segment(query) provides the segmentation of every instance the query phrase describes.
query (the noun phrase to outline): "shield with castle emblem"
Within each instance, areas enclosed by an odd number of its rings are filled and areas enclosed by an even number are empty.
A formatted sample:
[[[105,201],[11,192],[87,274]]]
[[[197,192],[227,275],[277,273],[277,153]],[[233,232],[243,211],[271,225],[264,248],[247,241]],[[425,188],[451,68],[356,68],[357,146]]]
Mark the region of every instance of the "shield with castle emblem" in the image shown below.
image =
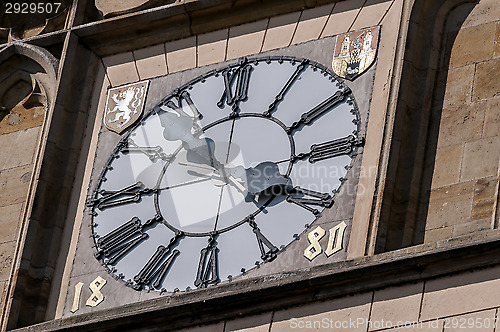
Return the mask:
[[[378,44],[380,27],[378,26],[344,34],[337,36],[332,65],[333,70],[338,76],[352,81],[353,80],[367,70],[375,60]]]
[[[144,107],[144,102],[148,87],[149,81],[142,81],[137,83],[129,84],[124,86],[113,88],[108,91],[104,117],[104,124],[106,128],[119,134],[128,128],[140,118]]]

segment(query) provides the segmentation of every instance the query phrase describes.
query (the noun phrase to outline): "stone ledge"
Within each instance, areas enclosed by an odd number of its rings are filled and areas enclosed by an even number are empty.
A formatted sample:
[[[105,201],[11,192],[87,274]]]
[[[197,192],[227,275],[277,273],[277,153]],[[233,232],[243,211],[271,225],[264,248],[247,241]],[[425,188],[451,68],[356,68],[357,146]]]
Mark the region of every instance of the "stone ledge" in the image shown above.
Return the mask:
[[[179,293],[124,306],[47,322],[19,329],[14,331],[58,331],[69,330],[73,331],[90,330],[108,331],[127,328],[127,331],[150,329],[160,327],[164,330],[171,330],[233,318],[325,300],[414,281],[439,277],[458,272],[500,264],[500,230],[489,230],[479,233],[434,243],[415,246],[369,257],[334,263],[308,269],[227,283],[186,293]]]

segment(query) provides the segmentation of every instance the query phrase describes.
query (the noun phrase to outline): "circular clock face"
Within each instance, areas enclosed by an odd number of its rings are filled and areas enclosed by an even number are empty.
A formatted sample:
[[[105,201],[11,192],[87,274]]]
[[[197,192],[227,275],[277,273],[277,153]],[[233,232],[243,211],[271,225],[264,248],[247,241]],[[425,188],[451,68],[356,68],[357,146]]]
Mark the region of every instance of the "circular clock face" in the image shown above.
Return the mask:
[[[97,251],[94,255],[126,284],[136,289],[177,291],[212,285],[232,278],[261,264],[272,260],[321,215],[323,209],[331,207],[353,157],[363,140],[358,137],[359,118],[355,101],[349,88],[325,67],[308,60],[289,57],[269,57],[252,59],[242,58],[236,63],[210,72],[177,89],[152,109],[126,134],[115,148],[98,180],[97,188],[88,203],[92,210],[92,228]]]

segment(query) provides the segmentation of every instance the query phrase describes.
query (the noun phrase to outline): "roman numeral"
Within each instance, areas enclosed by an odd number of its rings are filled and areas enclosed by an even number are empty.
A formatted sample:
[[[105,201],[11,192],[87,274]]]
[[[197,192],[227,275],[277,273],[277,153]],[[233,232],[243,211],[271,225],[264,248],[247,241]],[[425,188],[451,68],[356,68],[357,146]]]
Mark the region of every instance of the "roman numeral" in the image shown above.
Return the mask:
[[[200,120],[203,116],[202,115],[197,108],[191,98],[189,92],[184,90],[185,91],[179,92],[177,89],[175,97],[177,100],[177,104],[176,104],[171,100],[167,101],[165,105],[180,114],[186,114],[183,110],[183,101],[185,101],[189,107],[195,118],[200,118]]]
[[[268,108],[268,110],[263,114],[268,117],[276,110],[277,105],[281,102],[285,95],[293,84],[304,70],[306,66],[309,61],[307,60],[303,60],[297,67],[295,71],[275,98],[275,99]]]
[[[333,198],[330,194],[326,193],[322,193],[311,190],[306,189],[295,186],[291,191],[286,198],[287,202],[293,203],[311,212],[315,215],[319,215],[320,211],[310,206],[332,207],[333,203]],[[315,198],[306,198],[303,196],[309,196]]]
[[[140,181],[132,185],[116,191],[111,191],[101,190],[97,193],[102,196],[98,199],[90,200],[87,204],[87,206],[92,207],[96,207],[101,210],[108,208],[133,202],[137,202],[141,200],[142,195],[151,193],[154,190],[147,188],[146,189],[141,181]]]
[[[133,217],[130,221],[120,226],[104,236],[97,239],[96,244],[97,244],[98,252],[94,255],[98,259],[103,256],[107,258],[103,261],[107,264],[113,264],[124,255],[138,244],[147,238],[147,234],[143,232],[144,227],[150,224],[155,219],[151,219],[144,225],[142,225],[138,217]]]
[[[224,90],[222,95],[220,99],[217,103],[217,107],[223,108],[225,103],[226,104],[232,107],[233,112],[236,112],[238,107],[239,102],[245,100],[247,97],[250,75],[251,70],[253,69],[251,65],[247,63],[247,59],[243,57],[240,61],[240,66],[234,69],[227,69],[222,72],[222,74],[224,81]],[[233,86],[234,88],[234,94],[233,91]]]
[[[142,153],[148,157],[152,162],[156,162],[156,160],[161,159],[167,161],[171,159],[171,155],[167,155],[163,150],[161,146],[149,147],[140,147],[129,137],[127,146],[123,147],[121,151],[123,153]]]
[[[326,159],[335,157],[343,155],[348,155],[353,156],[353,152],[355,147],[359,147],[364,145],[364,138],[357,139],[354,135],[349,135],[349,136],[335,140],[329,141],[324,143],[312,145],[309,153],[301,153],[295,158],[299,159],[303,159],[308,157],[308,161],[312,163]]]
[[[322,115],[331,109],[336,105],[344,100],[346,96],[351,92],[350,88],[346,87],[342,90],[338,91],[332,96],[328,98],[318,105],[309,111],[301,115],[300,120],[293,123],[290,127],[286,128],[289,133],[297,129],[302,125],[305,125],[310,123],[314,120]]]
[[[253,216],[248,219],[249,224],[252,228],[253,231],[256,236],[260,252],[261,252],[261,259],[264,261],[272,261],[276,256],[279,250],[276,246],[275,246],[263,235],[255,222]],[[267,252],[265,248],[265,247],[267,247]]]
[[[183,232],[177,232],[175,236],[171,239],[169,244],[167,247],[163,246],[159,246],[155,252],[140,271],[134,278],[137,285],[134,286],[135,289],[142,289],[146,285],[152,284],[153,288],[159,288],[173,263],[175,259],[180,253],[178,249],[171,250],[172,248],[179,240],[183,236]]]
[[[209,238],[209,243],[207,247],[201,250],[200,254],[200,259],[196,279],[194,283],[195,286],[204,288],[211,284],[216,284],[219,282],[218,267],[218,252],[219,250],[216,246],[216,242],[214,237]]]

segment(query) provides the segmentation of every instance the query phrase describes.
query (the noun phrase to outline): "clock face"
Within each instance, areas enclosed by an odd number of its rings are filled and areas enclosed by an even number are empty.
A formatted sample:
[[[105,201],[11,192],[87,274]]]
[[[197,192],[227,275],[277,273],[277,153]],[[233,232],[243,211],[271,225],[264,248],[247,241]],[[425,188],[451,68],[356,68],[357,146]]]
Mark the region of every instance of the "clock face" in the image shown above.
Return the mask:
[[[268,57],[251,59],[243,58],[236,63],[210,72],[177,89],[152,109],[123,137],[111,155],[88,204],[92,210],[92,228],[97,252],[95,256],[113,273],[134,289],[173,291],[204,287],[228,280],[263,263],[271,261],[320,216],[323,209],[331,207],[362,138],[358,137],[359,118],[355,101],[349,88],[325,67],[308,60],[289,57]]]

